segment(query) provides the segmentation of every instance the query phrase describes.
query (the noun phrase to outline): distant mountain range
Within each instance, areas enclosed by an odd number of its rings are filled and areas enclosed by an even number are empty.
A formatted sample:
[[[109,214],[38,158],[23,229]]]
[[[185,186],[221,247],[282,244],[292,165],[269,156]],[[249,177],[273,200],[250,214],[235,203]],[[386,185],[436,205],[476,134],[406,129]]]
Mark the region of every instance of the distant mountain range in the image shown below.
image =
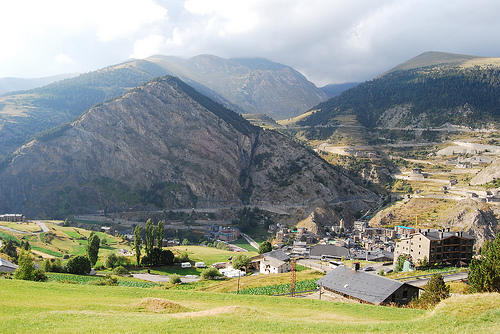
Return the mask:
[[[201,55],[189,59],[161,56],[152,57],[145,60],[133,60],[96,71],[83,74],[76,77],[60,81],[42,87],[19,92],[11,92],[0,97],[0,157],[13,152],[36,134],[69,121],[94,105],[124,94],[128,90],[138,86],[156,77],[167,75],[177,76],[203,94],[231,109],[241,113],[255,113],[266,114],[276,119],[286,118],[296,116],[327,98],[323,92],[301,74],[290,67],[260,58],[225,59],[209,55]]]
[[[344,206],[343,214],[369,208],[366,201],[378,201],[377,195],[359,185],[311,151],[279,133],[253,126],[240,115],[201,94],[176,77],[165,76],[138,87],[117,98],[96,106],[85,112],[74,121],[39,135],[37,139],[24,146],[0,164],[0,212],[22,212],[30,217],[50,218],[63,218],[71,214],[90,213],[102,210],[109,212],[128,210],[131,206],[141,211],[146,207],[161,209],[204,207],[221,207],[246,204],[300,205],[305,208],[331,204]]]
[[[4,93],[23,90],[27,90],[39,87],[61,80],[74,77],[79,75],[81,73],[67,73],[53,76],[38,78],[22,78],[8,77],[0,78],[0,94],[4,94]]]
[[[346,116],[354,116],[358,125],[370,128],[378,127],[387,128],[433,128],[449,124],[468,127],[482,127],[499,126],[500,117],[500,59],[462,55],[439,52],[426,52],[396,67],[372,80],[360,84],[344,92],[338,96],[321,103],[311,109],[312,113],[298,121],[298,125],[339,125]]]

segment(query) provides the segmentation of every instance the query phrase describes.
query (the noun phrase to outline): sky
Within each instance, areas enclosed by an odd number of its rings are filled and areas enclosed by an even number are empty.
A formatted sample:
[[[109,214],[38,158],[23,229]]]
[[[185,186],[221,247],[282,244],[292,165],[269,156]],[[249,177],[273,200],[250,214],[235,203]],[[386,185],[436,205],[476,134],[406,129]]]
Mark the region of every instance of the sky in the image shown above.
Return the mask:
[[[178,56],[187,58],[202,54],[210,54],[224,58],[243,57],[261,57],[293,67],[318,86],[334,83],[359,82],[371,79],[399,64],[427,51],[438,51],[500,58],[500,1],[495,0],[244,0],[16,0],[0,2],[0,77],[34,78],[64,73],[92,71],[133,58],[143,58],[158,54]]]

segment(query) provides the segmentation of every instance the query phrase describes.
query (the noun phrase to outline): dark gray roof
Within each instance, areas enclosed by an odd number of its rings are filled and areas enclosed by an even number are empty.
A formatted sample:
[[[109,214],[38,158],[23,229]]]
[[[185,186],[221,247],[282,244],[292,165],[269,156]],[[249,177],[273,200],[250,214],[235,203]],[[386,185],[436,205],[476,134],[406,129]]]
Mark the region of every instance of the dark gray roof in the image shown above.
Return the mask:
[[[443,240],[454,236],[465,239],[475,239],[475,238],[466,232],[457,232],[427,231],[426,231],[419,233],[426,237],[430,240]]]
[[[372,304],[378,305],[382,303],[394,293],[398,289],[405,284],[401,282],[377,275],[358,270],[356,272],[349,267],[343,266],[339,266],[319,280],[316,283],[336,292],[341,293]]]
[[[285,262],[290,260],[290,257],[285,253],[282,250],[278,249],[279,250],[274,250],[270,252],[265,253],[261,254],[266,257],[271,257]]]
[[[349,251],[347,248],[333,245],[316,245],[311,247],[310,251],[310,255],[313,256],[318,256],[327,255],[340,258],[343,256],[348,257],[349,255]]]

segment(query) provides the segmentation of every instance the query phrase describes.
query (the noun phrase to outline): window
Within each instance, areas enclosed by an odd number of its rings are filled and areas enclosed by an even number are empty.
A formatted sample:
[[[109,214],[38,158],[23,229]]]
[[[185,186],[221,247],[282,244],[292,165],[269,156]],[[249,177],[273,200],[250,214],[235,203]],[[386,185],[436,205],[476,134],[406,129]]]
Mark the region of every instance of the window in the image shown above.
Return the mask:
[[[408,298],[408,292],[405,288],[405,290],[403,290],[403,294],[402,294],[404,299]]]

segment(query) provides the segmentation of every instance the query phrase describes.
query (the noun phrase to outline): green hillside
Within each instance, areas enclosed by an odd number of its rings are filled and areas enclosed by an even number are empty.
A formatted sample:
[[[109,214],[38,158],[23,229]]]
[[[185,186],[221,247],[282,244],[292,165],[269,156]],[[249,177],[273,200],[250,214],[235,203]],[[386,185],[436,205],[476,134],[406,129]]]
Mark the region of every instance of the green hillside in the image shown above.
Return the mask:
[[[8,93],[0,97],[0,158],[12,152],[28,141],[36,134],[60,125],[70,121],[94,105],[123,94],[124,92],[156,77],[165,75],[170,73],[157,65],[147,61],[138,60],[83,74],[77,77],[60,81],[38,88],[25,91]]]
[[[430,311],[355,304],[347,304],[311,299],[208,293],[185,291],[163,290],[156,288],[138,288],[27,282],[14,280],[0,280],[2,333],[58,333],[62,332],[151,333],[236,333],[240,332],[271,333],[285,332],[292,333],[348,333],[386,332],[399,333],[496,333],[500,328],[500,296],[495,294],[469,295],[449,298]]]
[[[441,126],[446,123],[465,126],[487,127],[490,123],[497,124],[500,114],[500,67],[496,58],[481,58],[451,55],[429,53],[399,66],[374,80],[365,82],[312,109],[317,110],[308,117],[299,121],[298,125],[311,126],[332,124],[334,119],[340,115],[355,115],[360,124],[366,127],[392,127],[403,128],[408,126],[422,128]]]

